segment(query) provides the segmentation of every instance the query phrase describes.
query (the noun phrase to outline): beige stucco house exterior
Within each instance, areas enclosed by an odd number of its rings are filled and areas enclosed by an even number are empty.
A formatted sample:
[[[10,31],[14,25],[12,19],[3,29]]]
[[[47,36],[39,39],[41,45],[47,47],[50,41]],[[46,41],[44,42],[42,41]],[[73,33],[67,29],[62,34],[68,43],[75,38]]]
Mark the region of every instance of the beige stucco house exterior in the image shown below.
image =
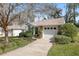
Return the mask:
[[[42,38],[48,39],[48,38],[52,37],[57,34],[58,31],[58,27],[59,25],[63,25],[65,22],[64,18],[48,19],[48,20],[43,20],[44,21],[34,22],[34,23],[32,23],[34,27],[37,27],[37,28],[42,28]],[[35,31],[34,31],[35,32]],[[35,34],[35,33],[34,34]]]

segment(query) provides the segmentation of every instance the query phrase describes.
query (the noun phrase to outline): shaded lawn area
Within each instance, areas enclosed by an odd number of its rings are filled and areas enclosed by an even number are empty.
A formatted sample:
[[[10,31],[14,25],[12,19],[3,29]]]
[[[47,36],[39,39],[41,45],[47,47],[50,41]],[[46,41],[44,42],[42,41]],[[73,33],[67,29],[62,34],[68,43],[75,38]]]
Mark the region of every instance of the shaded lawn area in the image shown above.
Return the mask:
[[[62,44],[64,45],[60,44],[56,44],[53,46],[51,48],[48,53],[48,56],[79,56],[79,43],[71,43],[69,44]]]
[[[36,40],[32,39],[33,38],[25,38],[19,37],[21,38],[17,37],[9,37],[9,42],[8,46],[5,46],[2,42],[5,40],[1,40],[4,38],[0,38],[0,54],[2,54],[9,51],[22,47]]]

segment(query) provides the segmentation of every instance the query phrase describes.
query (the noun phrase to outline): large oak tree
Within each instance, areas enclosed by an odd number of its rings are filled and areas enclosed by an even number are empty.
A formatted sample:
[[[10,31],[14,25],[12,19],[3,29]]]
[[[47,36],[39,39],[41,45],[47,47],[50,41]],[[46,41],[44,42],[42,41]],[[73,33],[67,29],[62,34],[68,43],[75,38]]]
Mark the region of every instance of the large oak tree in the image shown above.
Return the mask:
[[[0,6],[0,26],[3,30],[5,33],[5,42],[8,43],[9,42],[8,35],[8,26],[11,24],[9,23],[13,23],[11,22],[20,15],[20,11],[19,13],[16,13],[16,8],[19,7],[20,4],[11,4],[5,3],[1,3]]]

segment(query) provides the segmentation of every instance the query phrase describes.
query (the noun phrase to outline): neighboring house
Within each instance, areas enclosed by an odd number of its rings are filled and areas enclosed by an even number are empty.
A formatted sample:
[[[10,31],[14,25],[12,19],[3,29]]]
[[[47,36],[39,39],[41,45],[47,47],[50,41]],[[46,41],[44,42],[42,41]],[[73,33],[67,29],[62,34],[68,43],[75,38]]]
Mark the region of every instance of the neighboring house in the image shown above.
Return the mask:
[[[42,38],[48,39],[48,38],[52,37],[57,34],[58,30],[58,26],[61,25],[63,25],[65,22],[64,18],[58,18],[54,19],[50,19],[37,22],[32,23],[34,27],[41,28],[42,28]],[[34,33],[35,35],[35,30]]]
[[[23,31],[29,30],[28,29],[27,25],[10,25],[12,26],[8,26],[8,36],[19,36],[19,32],[20,33]],[[0,37],[5,36],[5,34],[3,30],[2,29],[1,27],[0,30]]]
[[[8,36],[19,36],[19,33],[23,31],[27,31],[28,30],[28,26],[21,20],[19,20],[19,16],[18,18],[14,19],[8,27]],[[0,26],[0,37],[5,36],[5,34],[2,28]]]

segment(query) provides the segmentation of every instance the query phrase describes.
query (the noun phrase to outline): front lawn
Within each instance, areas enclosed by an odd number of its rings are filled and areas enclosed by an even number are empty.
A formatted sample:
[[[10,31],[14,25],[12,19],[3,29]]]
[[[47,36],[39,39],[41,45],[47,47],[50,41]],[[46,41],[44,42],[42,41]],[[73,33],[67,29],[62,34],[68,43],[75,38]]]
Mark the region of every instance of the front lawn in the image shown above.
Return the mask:
[[[69,44],[56,44],[52,46],[48,53],[48,56],[79,56],[79,43],[71,43]]]
[[[31,38],[25,38],[19,37],[21,38],[17,37],[9,37],[9,42],[8,46],[5,46],[3,42],[4,40],[3,41],[1,37],[0,40],[0,54],[2,54],[6,52],[10,51],[17,48],[22,47],[34,41],[36,41]]]
[[[79,56],[79,31],[76,37],[74,37],[75,41],[74,43],[64,44],[54,44],[50,49],[48,52],[48,56]]]

